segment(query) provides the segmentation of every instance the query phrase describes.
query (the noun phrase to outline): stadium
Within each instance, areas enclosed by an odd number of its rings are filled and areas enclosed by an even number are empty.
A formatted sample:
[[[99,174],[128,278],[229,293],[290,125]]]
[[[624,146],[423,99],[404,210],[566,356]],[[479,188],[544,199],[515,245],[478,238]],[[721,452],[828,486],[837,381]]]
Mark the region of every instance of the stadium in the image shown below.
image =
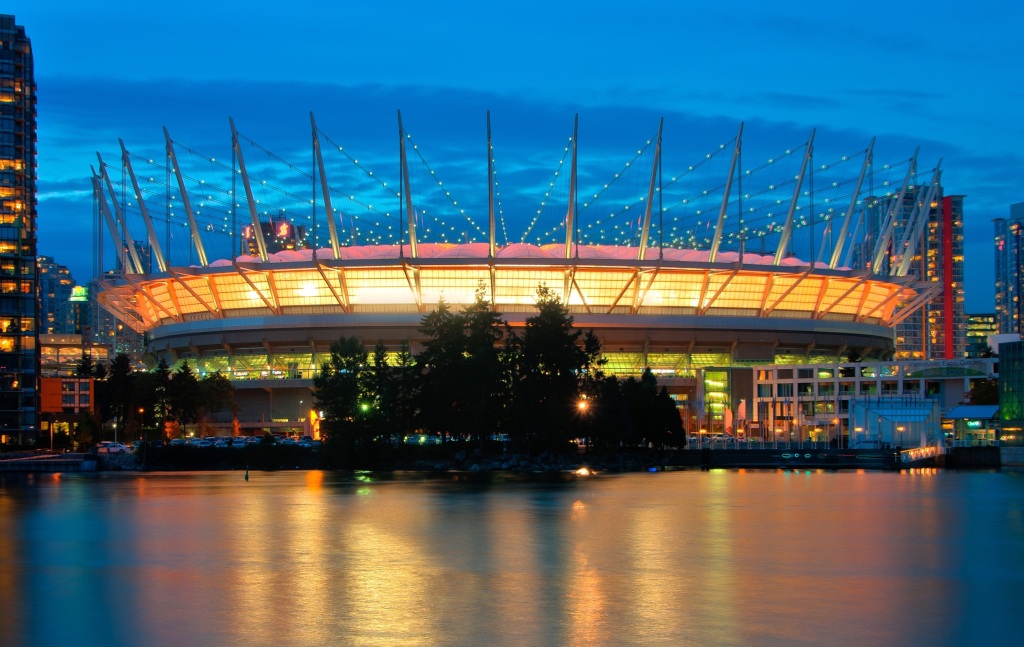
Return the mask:
[[[593,329],[601,340],[609,374],[636,375],[648,367],[682,401],[696,396],[703,369],[770,363],[788,364],[839,360],[846,356],[884,357],[893,351],[893,327],[932,295],[933,287],[916,281],[906,270],[916,223],[883,218],[884,228],[872,232],[864,213],[913,189],[918,173],[916,156],[893,165],[877,165],[872,146],[828,164],[813,163],[814,137],[751,169],[741,167],[742,125],[735,137],[664,182],[661,128],[610,180],[582,200],[574,128],[562,159],[539,199],[552,224],[542,235],[544,209],[538,209],[521,239],[499,241],[510,222],[498,191],[489,117],[485,223],[460,230],[446,224],[465,215],[399,122],[399,181],[387,184],[319,130],[311,114],[313,164],[306,171],[286,164],[312,197],[282,181],[276,202],[261,176],[280,178],[282,173],[254,170],[253,151],[263,153],[265,166],[281,159],[238,133],[233,123],[230,180],[213,181],[178,162],[182,150],[224,171],[227,166],[171,140],[165,128],[165,165],[127,151],[122,142],[120,166],[109,167],[101,159],[93,180],[97,212],[114,242],[116,269],[106,274],[98,297],[102,306],[145,337],[147,356],[174,366],[187,361],[202,374],[219,370],[236,384],[243,428],[310,427],[313,377],[337,338],[357,335],[369,349],[382,341],[390,352],[421,347],[420,320],[442,300],[455,307],[472,303],[479,289],[511,326],[521,326],[532,313],[539,285],[557,292],[581,329]],[[191,263],[172,264],[166,252],[185,239]],[[208,260],[214,235],[229,240],[220,259]],[[337,173],[324,150],[332,150],[349,169]],[[387,208],[373,207],[372,190],[391,200]],[[450,215],[437,216],[439,203],[450,207]],[[686,181],[698,168],[703,173],[700,182]],[[172,225],[189,233],[171,238]],[[167,206],[151,210],[146,203],[159,201]],[[169,233],[160,243],[160,221]]]

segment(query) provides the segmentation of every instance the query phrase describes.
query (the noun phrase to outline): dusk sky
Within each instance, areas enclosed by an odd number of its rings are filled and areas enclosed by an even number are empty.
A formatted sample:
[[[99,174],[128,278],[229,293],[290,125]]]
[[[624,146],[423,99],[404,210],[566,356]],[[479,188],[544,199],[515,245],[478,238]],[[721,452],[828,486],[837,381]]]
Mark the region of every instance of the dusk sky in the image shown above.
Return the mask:
[[[945,194],[965,194],[967,311],[993,311],[992,218],[1008,216],[1010,204],[1024,201],[1021,173],[1024,169],[1024,56],[1017,45],[1024,7],[1003,1],[907,3],[732,2],[727,4],[670,2],[408,2],[374,3],[252,0],[242,3],[178,0],[173,3],[13,0],[3,4],[32,39],[38,89],[39,251],[70,267],[79,284],[92,275],[93,212],[89,174],[98,150],[111,163],[119,159],[118,137],[132,150],[160,155],[165,125],[175,139],[205,153],[230,156],[229,115],[241,131],[276,153],[301,155],[309,146],[309,112],[332,138],[392,171],[397,148],[396,108],[434,167],[452,177],[485,174],[485,112],[490,109],[496,153],[506,161],[505,178],[515,177],[514,167],[542,166],[546,174],[559,159],[575,113],[580,115],[581,160],[613,174],[665,119],[665,146],[680,159],[695,159],[734,136],[740,122],[745,122],[744,156],[770,155],[802,141],[817,127],[816,149],[844,154],[861,150],[876,135],[875,162],[904,160],[920,145],[920,169],[932,169],[941,157]],[[519,209],[510,198],[506,211]]]

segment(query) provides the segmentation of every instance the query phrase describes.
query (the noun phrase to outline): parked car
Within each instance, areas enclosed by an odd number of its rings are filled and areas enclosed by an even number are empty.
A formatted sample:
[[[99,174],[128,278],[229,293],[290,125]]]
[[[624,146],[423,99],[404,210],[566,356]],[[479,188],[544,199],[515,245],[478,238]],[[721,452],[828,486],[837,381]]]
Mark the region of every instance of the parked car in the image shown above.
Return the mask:
[[[99,444],[96,451],[101,454],[116,454],[127,453],[131,451],[129,447],[121,443],[104,441]]]
[[[188,444],[187,439],[179,437],[170,440],[169,445],[172,446],[183,446]]]

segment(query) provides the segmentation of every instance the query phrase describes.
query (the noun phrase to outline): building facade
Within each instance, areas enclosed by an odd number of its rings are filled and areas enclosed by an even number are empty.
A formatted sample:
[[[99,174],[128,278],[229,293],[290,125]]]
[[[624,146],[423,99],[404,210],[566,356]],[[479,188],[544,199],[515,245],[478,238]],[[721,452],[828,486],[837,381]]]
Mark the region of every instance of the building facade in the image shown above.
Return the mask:
[[[74,312],[71,306],[71,300],[75,284],[68,268],[55,262],[52,257],[39,256],[38,263],[39,299],[40,306],[39,327],[40,334],[71,334],[75,332]]]
[[[868,362],[807,365],[769,365],[732,370],[724,399],[737,412],[742,401],[747,426],[745,432],[753,438],[776,439],[799,442],[808,440],[827,441],[853,447],[904,446],[932,445],[953,439],[954,425],[945,417],[951,410],[964,402],[975,380],[999,378],[1000,363],[994,358],[973,360]],[[743,373],[753,371],[752,380]]]
[[[996,313],[966,314],[966,336],[967,340],[966,357],[971,358],[977,358],[989,356],[998,349],[991,348],[990,337],[999,333],[999,321]]]
[[[36,248],[36,92],[31,45],[23,27],[16,25],[14,15],[0,15],[0,442],[34,442],[38,427],[38,318]]]
[[[999,397],[1001,430],[1000,442],[1018,445],[1024,444],[1024,377],[1024,341],[1019,341],[1001,344],[1000,351]]]
[[[1024,202],[1010,205],[1010,218],[998,218],[994,220],[994,253],[996,282],[995,305],[998,320],[999,334],[1020,334],[1024,303],[1021,298],[1024,277],[1021,270],[1024,259]]]
[[[911,185],[903,194],[869,198],[865,201],[866,233],[864,242],[854,255],[855,266],[886,274],[894,271],[903,262],[907,274],[936,285],[937,290],[924,306],[911,313],[895,327],[895,358],[907,360],[958,359],[965,357],[967,349],[964,283],[963,218],[964,195],[943,195],[942,186]],[[879,247],[885,249],[884,253],[877,254]]]

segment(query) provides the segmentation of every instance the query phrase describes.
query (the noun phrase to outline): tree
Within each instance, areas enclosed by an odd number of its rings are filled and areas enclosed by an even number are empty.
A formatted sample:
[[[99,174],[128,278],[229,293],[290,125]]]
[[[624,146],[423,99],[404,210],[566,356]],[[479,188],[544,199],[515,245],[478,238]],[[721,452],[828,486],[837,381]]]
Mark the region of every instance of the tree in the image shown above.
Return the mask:
[[[442,298],[437,308],[422,318],[420,331],[425,336],[424,347],[415,360],[422,372],[417,393],[417,402],[420,422],[425,429],[444,434],[455,434],[459,427],[464,395],[461,388],[463,375],[462,366],[465,348],[464,329],[464,318],[452,310]]]
[[[219,411],[230,410],[233,416],[238,408],[235,402],[235,388],[228,378],[218,371],[208,375],[199,380],[198,392],[199,418],[204,421],[208,415]]]
[[[93,377],[95,372],[96,368],[92,355],[84,350],[83,349],[81,356],[76,365],[76,377],[83,378]]]
[[[496,430],[507,401],[507,390],[503,375],[499,345],[505,328],[504,322],[486,298],[486,289],[481,283],[476,290],[474,303],[464,310],[463,317],[465,324],[465,347],[460,374],[465,398],[459,418],[465,423],[460,431],[468,439],[475,437],[481,444]]]
[[[169,419],[170,405],[170,389],[171,373],[170,368],[165,359],[161,357],[156,368],[152,374],[152,392],[150,401],[153,408],[153,413],[156,423],[160,428],[161,438],[167,433],[163,423]]]
[[[551,447],[564,447],[564,443],[573,437],[573,419],[578,413],[579,379],[586,369],[588,358],[578,341],[582,331],[573,329],[573,318],[556,293],[544,285],[537,289],[537,314],[526,319],[522,340],[523,372],[519,394],[521,411],[527,413],[526,429],[529,439]]]
[[[407,344],[403,343],[396,356],[395,377],[392,383],[394,391],[394,401],[392,405],[392,417],[395,422],[397,433],[404,433],[413,430],[413,418],[416,410],[414,404],[416,399],[419,370]]]
[[[393,383],[395,378],[388,362],[386,345],[382,341],[378,341],[374,349],[372,365],[367,372],[367,378],[364,386],[366,395],[363,399],[369,406],[369,410],[361,412],[367,423],[370,432],[374,437],[381,436],[389,436],[396,432],[396,421],[390,416],[384,413],[394,410],[395,398]]]
[[[168,395],[169,405],[168,417],[184,426],[197,422],[200,411],[200,392],[198,378],[188,361],[182,363],[180,367],[173,372],[169,385]]]
[[[971,388],[965,399],[972,405],[999,405],[999,387],[997,379],[986,378],[984,379],[976,379],[971,381]]]
[[[357,337],[348,337],[333,342],[330,348],[330,359],[323,363],[320,373],[314,378],[314,394],[315,406],[323,412],[322,427],[328,435],[328,441],[336,453],[342,454],[344,460],[354,461],[354,451],[363,441],[363,403],[369,408],[369,403],[363,402],[363,373],[369,356]]]
[[[102,423],[112,419],[124,420],[131,404],[134,378],[130,359],[127,354],[118,353],[111,362],[110,370],[105,379],[97,385],[97,412]]]

